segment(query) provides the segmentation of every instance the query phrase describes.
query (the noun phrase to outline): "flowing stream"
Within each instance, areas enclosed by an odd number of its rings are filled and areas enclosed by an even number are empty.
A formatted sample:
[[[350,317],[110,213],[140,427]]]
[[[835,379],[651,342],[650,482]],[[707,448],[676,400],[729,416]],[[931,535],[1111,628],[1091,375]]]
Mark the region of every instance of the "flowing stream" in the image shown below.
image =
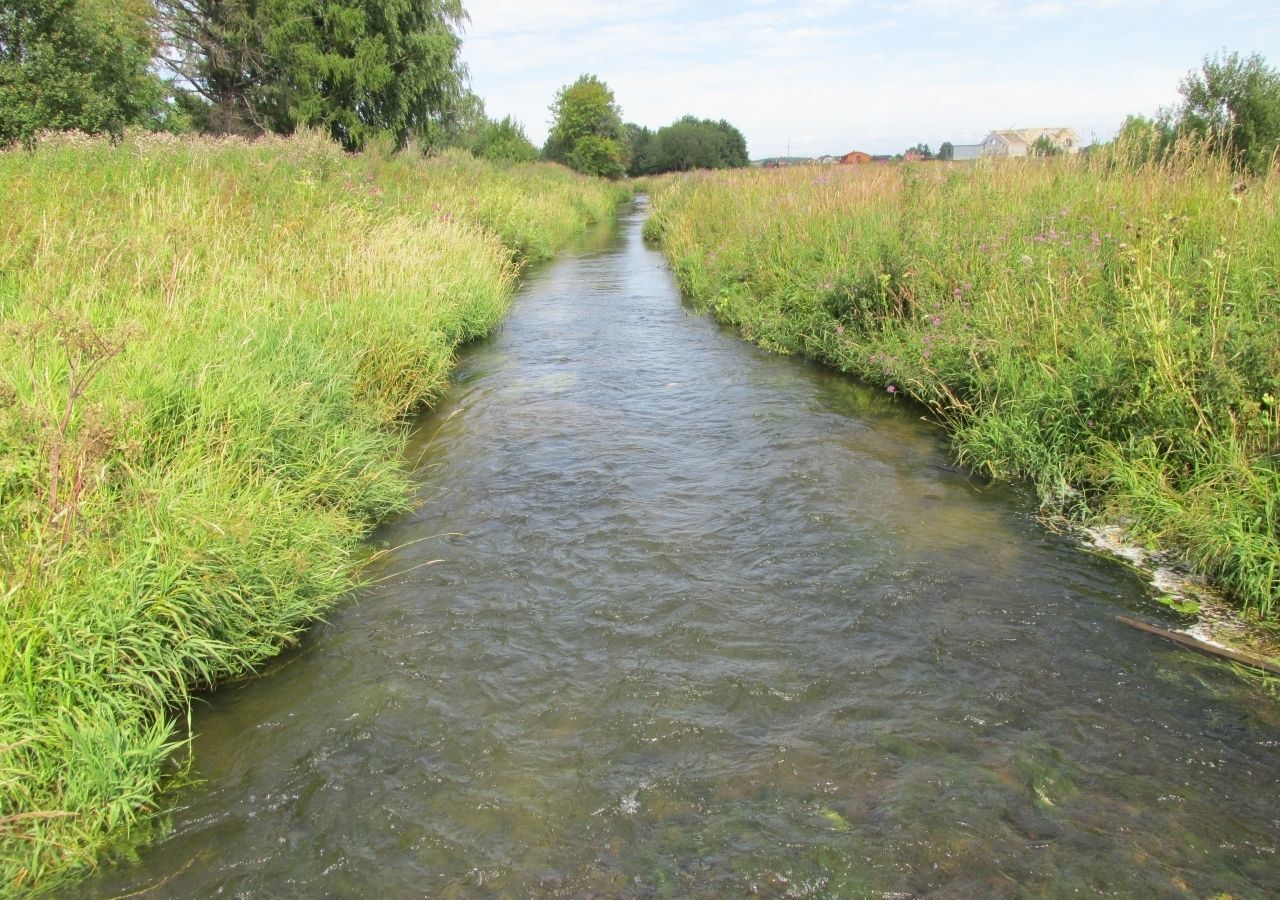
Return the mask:
[[[367,572],[381,583],[362,590],[261,679],[217,691],[196,706],[195,785],[174,793],[170,830],[135,859],[105,867],[74,896],[225,897],[768,897],[1273,896],[1280,891],[1280,701],[1211,660],[1116,623],[1117,612],[1161,616],[1141,578],[1039,527],[1026,489],[979,483],[949,462],[943,434],[896,398],[815,366],[761,352],[684,306],[659,253],[642,242],[643,202],[560,259],[530,273],[502,330],[466,352],[453,388],[410,445],[422,506],[374,535],[390,551]]]

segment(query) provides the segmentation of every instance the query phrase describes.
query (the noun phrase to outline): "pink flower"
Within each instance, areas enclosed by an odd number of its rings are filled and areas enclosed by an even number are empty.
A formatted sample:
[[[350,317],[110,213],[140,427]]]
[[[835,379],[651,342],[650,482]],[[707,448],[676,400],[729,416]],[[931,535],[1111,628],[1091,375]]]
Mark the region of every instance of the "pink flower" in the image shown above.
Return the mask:
[[[893,394],[897,394],[898,390],[896,386],[892,384],[889,384],[886,389],[888,393]]]

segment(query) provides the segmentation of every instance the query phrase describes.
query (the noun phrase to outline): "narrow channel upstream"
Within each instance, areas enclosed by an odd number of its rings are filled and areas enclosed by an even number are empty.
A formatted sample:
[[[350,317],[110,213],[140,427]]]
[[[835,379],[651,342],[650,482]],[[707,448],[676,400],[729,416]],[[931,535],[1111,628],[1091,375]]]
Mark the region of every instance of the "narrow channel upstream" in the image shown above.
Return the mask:
[[[822,369],[759,351],[682,305],[659,253],[641,241],[642,204],[528,278],[503,329],[467,352],[446,402],[424,421],[413,447],[422,507],[374,536],[392,551],[367,573],[376,580],[261,679],[208,696],[194,716],[197,785],[177,793],[171,831],[131,862],[104,869],[75,896],[414,897],[1062,896],[1066,895],[1273,897],[1280,888],[1280,703],[1206,659],[1115,623],[1117,612],[1159,613],[1137,577],[1041,529],[1026,490],[978,484],[949,462],[943,435],[894,398]]]

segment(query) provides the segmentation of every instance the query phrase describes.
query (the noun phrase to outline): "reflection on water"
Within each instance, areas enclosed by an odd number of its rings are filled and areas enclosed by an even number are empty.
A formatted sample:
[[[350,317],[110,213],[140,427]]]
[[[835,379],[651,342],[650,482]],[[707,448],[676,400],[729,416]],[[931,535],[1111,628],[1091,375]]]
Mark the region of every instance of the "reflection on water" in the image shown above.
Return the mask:
[[[368,573],[383,582],[356,597],[269,678],[215,693],[197,715],[196,765],[205,783],[179,794],[169,837],[77,890],[78,895],[411,897],[562,896],[682,897],[923,895],[969,897],[1111,893],[1126,896],[1269,896],[1279,887],[1280,718],[1275,705],[1210,662],[1113,622],[1117,611],[1155,612],[1135,577],[1037,528],[1025,491],[974,484],[949,463],[940,434],[891,398],[809,365],[759,352],[682,307],[659,255],[641,243],[639,211],[577,252],[531,274],[504,329],[468,353],[447,403],[424,421],[415,445],[423,507],[375,536],[396,549]]]

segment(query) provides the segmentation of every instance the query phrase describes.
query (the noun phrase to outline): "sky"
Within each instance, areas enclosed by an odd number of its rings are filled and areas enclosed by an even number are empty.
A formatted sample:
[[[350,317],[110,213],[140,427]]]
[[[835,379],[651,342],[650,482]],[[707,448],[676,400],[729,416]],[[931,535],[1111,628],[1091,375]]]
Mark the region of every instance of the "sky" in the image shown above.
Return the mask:
[[[685,115],[728,120],[745,134],[751,158],[849,152],[898,153],[918,143],[977,143],[993,128],[1072,126],[1085,141],[1110,139],[1129,113],[1151,114],[1178,101],[1178,83],[1207,56],[1226,50],[1260,54],[1280,69],[1280,1],[1234,0],[912,0],[810,0],[798,3],[746,0],[736,2],[463,0],[470,18],[463,37],[463,59],[490,117],[514,116],[539,147],[546,139],[555,92],[584,73],[596,74],[613,89],[625,120],[657,129]]]

